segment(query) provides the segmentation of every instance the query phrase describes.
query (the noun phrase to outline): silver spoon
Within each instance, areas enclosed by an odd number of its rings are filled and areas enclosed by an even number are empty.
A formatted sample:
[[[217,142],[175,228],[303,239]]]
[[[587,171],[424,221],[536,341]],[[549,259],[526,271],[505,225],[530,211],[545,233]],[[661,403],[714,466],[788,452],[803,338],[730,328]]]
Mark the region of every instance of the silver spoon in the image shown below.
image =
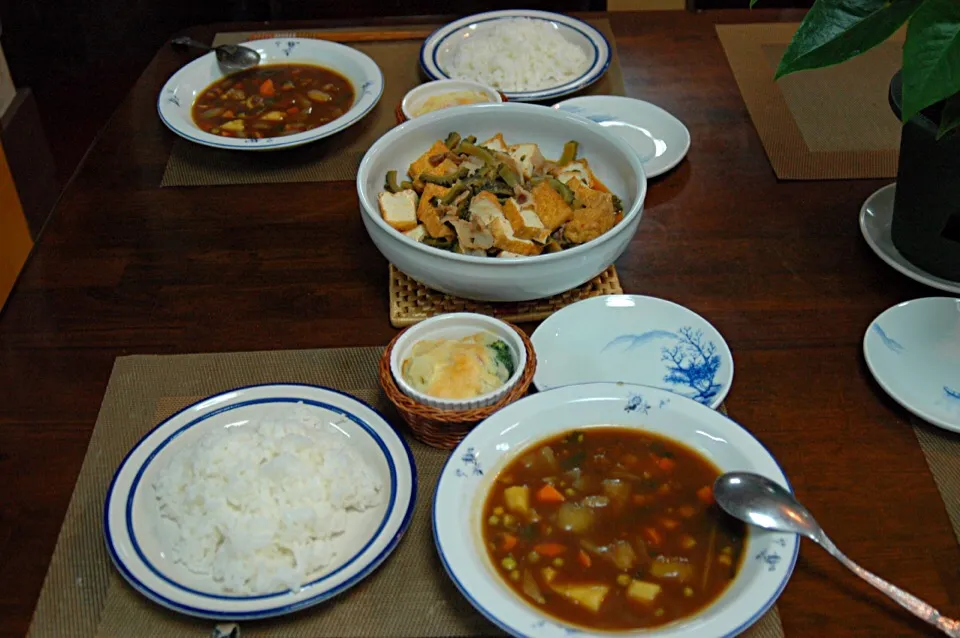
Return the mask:
[[[214,52],[219,63],[224,67],[233,70],[243,70],[258,65],[260,61],[260,54],[254,49],[243,46],[228,44],[212,47],[186,36],[172,39],[171,44],[186,46]]]
[[[950,636],[960,638],[960,621],[944,617],[930,605],[864,569],[841,553],[815,520],[811,513],[780,485],[760,475],[744,472],[730,472],[717,477],[714,486],[714,497],[719,506],[730,515],[747,523],[769,530],[798,534],[815,542],[857,575],[919,618],[931,624]]]

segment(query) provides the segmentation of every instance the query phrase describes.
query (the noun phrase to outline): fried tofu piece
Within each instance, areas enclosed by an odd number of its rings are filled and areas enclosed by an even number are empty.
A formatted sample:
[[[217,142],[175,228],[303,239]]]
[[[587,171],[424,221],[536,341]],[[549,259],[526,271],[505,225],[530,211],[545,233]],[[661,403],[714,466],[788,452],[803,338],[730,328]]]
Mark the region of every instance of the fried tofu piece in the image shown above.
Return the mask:
[[[529,180],[536,174],[541,173],[546,161],[537,144],[529,143],[510,146],[508,154],[518,163],[524,180]]]
[[[444,160],[434,167],[430,162],[430,158],[436,155],[443,154],[449,150],[442,141],[437,140],[429,150],[412,163],[408,169],[408,174],[414,185],[414,189],[418,192],[423,192],[426,184],[418,178],[422,173],[426,173],[441,176],[458,171],[458,165],[448,158],[442,159]]]
[[[565,183],[573,191],[576,198],[579,201],[587,208],[596,208],[602,210],[607,210],[612,214],[616,213],[613,203],[613,195],[608,192],[587,187],[579,178],[572,178]]]
[[[521,239],[516,237],[513,232],[512,228],[505,218],[499,218],[494,220],[491,229],[494,240],[494,247],[513,254],[525,256],[531,256],[540,254],[543,249],[543,245],[534,242],[528,239]]]
[[[598,208],[589,207],[573,210],[573,219],[564,226],[564,235],[567,240],[575,244],[585,243],[600,236],[615,226],[616,218],[612,208],[608,210]]]
[[[534,198],[536,213],[545,228],[551,233],[562,225],[573,219],[573,209],[564,201],[563,197],[546,182],[541,182],[532,191]]]
[[[479,222],[490,227],[495,219],[505,219],[502,208],[496,196],[487,191],[482,191],[473,197],[469,205],[470,218]]]
[[[439,154],[444,154],[449,150],[442,141],[437,140],[429,149],[410,165],[408,169],[408,174],[411,180],[417,180],[420,174],[424,172],[434,173],[435,167],[430,163],[429,158]]]
[[[502,134],[499,131],[495,136],[479,144],[486,148],[504,153],[508,153],[508,147]]]
[[[595,175],[591,169],[586,158],[580,158],[563,166],[555,168],[553,172],[558,180],[565,184],[572,178],[576,178],[592,189],[608,192],[609,190]]]
[[[503,206],[503,212],[505,217],[511,225],[514,235],[521,239],[529,239],[542,244],[546,243],[550,233],[544,226],[534,209],[528,208],[522,209],[514,198],[509,198]]]
[[[413,190],[407,189],[397,193],[381,192],[378,196],[378,202],[382,217],[386,223],[402,233],[414,229],[417,225],[417,195]]]
[[[416,217],[423,225],[430,236],[436,238],[450,238],[454,237],[454,231],[441,221],[441,217],[439,211],[433,202],[434,198],[442,197],[448,192],[449,188],[430,183],[426,183],[416,211]]]
[[[417,242],[422,242],[427,235],[424,225],[419,224],[414,228],[404,233],[406,236],[412,239]]]

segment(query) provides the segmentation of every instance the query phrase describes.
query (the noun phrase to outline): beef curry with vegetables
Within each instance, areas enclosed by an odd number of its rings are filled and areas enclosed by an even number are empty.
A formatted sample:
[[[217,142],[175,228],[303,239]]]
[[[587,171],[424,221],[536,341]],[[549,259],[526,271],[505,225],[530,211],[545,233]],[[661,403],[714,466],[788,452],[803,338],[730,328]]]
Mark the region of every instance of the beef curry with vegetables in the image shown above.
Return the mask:
[[[698,612],[716,599],[733,579],[739,567],[746,534],[745,526],[722,513],[713,501],[712,485],[720,471],[697,453],[676,442],[646,432],[610,426],[570,432],[540,443],[521,454],[499,474],[484,505],[483,536],[492,564],[515,593],[544,612],[564,621],[596,629],[617,630],[655,627]]]
[[[354,89],[348,80],[334,71],[320,66],[297,64],[260,65],[232,74],[213,83],[198,96],[192,108],[193,120],[203,131],[224,137],[247,138],[267,138],[296,134],[321,126],[344,115],[353,104],[355,97]]]

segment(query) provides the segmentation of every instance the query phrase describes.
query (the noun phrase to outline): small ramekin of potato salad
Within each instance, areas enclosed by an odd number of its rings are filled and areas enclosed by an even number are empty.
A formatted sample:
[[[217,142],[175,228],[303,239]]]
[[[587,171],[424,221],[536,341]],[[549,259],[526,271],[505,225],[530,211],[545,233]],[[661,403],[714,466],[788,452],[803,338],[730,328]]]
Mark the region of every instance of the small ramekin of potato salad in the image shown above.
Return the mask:
[[[402,392],[419,403],[443,410],[470,410],[495,404],[508,393],[519,380],[527,364],[526,347],[517,332],[507,324],[489,316],[471,313],[453,313],[430,318],[410,328],[398,338],[391,352],[390,367],[395,382]]]

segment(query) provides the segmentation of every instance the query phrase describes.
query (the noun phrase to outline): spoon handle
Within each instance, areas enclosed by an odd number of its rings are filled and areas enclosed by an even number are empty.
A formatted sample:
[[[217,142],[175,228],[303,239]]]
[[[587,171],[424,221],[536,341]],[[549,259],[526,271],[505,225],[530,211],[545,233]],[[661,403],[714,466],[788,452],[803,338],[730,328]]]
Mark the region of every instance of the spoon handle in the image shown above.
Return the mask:
[[[922,600],[888,582],[863,568],[843,554],[826,535],[821,533],[819,539],[815,539],[822,547],[854,573],[910,612],[919,618],[938,628],[945,634],[954,638],[960,638],[960,621],[954,620],[941,615],[936,609]]]
[[[172,38],[171,43],[175,45],[181,45],[200,49],[208,51],[213,50],[213,48],[192,38],[184,36]]]

